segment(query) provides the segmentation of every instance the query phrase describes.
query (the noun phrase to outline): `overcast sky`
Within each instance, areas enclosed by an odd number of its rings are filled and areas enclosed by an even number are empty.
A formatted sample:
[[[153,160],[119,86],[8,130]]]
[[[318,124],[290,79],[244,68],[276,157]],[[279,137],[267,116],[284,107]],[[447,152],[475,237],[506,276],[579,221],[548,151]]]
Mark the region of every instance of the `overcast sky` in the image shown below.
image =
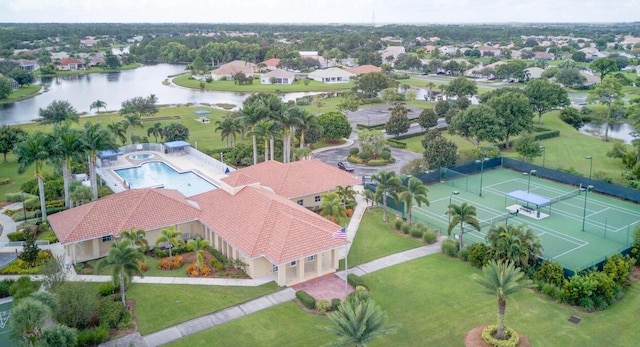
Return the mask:
[[[375,23],[485,23],[508,22],[631,22],[640,20],[640,0],[0,0],[0,22],[192,22],[215,23],[372,23],[375,14]]]

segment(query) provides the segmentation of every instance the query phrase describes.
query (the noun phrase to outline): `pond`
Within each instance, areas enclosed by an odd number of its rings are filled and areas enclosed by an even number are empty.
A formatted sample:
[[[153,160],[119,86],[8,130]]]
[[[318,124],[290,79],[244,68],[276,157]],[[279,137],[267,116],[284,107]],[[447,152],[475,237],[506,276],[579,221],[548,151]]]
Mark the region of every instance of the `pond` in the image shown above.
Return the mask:
[[[224,103],[239,106],[251,93],[208,91],[184,88],[174,85],[166,85],[162,82],[171,76],[185,72],[185,65],[169,64],[159,64],[144,66],[137,69],[108,73],[101,73],[43,78],[37,80],[43,85],[42,93],[32,98],[0,105],[0,125],[9,124],[21,124],[31,122],[38,118],[38,109],[47,107],[53,100],[66,100],[80,113],[95,113],[96,110],[89,111],[89,105],[97,99],[106,102],[108,110],[119,110],[122,102],[128,99],[138,96],[145,97],[153,93],[158,99],[158,104],[173,104],[200,103],[213,104]],[[312,92],[301,92],[297,93],[286,93],[283,97],[283,101],[293,100],[302,96],[317,94]]]
[[[632,140],[634,139],[631,134],[634,131],[631,125],[627,123],[619,123],[615,124],[611,124],[609,128],[608,136],[611,138],[621,140],[625,143],[631,144]],[[604,137],[606,125],[601,123],[595,122],[589,122],[584,125],[578,130],[581,132],[588,135],[600,137]]]

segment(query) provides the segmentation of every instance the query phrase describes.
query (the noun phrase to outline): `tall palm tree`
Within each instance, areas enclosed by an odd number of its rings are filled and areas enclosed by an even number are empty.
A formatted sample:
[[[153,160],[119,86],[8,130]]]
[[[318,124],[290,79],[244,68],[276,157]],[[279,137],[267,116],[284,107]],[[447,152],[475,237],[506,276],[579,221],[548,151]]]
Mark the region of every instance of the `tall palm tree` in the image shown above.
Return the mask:
[[[525,269],[530,265],[535,264],[536,258],[542,254],[542,246],[539,238],[529,228],[524,225],[515,226],[503,224],[492,225],[487,234],[486,239],[489,244],[493,254],[494,259],[514,262],[515,266]]]
[[[412,212],[413,202],[415,201],[420,208],[423,203],[429,207],[430,203],[427,196],[428,188],[423,184],[421,180],[415,177],[412,177],[408,180],[406,189],[405,189],[399,193],[399,200],[405,203],[406,208],[409,218],[409,222],[412,223]]]
[[[128,122],[125,120],[124,120],[117,122],[113,121],[109,124],[107,125],[107,129],[113,134],[115,138],[119,139],[122,143],[122,145],[125,145],[127,140],[126,137],[126,133],[128,126]]]
[[[447,214],[451,217],[448,228],[448,234],[450,235],[453,228],[459,224],[460,226],[459,245],[459,249],[463,249],[463,243],[464,225],[467,224],[471,226],[478,231],[482,230],[476,217],[477,215],[475,206],[467,204],[465,201],[461,205],[449,204]]]
[[[277,130],[275,124],[272,120],[264,119],[259,121],[254,124],[251,133],[254,138],[261,138],[264,142],[264,149],[265,161],[269,161],[269,141],[275,135]]]
[[[328,316],[333,325],[324,327],[325,330],[337,336],[339,341],[331,343],[330,346],[350,346],[363,347],[374,340],[392,334],[397,329],[394,327],[384,327],[388,320],[387,314],[373,300],[369,299],[367,300],[346,300],[340,304],[337,311],[330,314]]]
[[[337,186],[336,188],[336,192],[342,203],[342,204],[347,205],[348,202],[353,201],[355,200],[356,192],[351,186]]]
[[[52,138],[45,134],[39,132],[25,137],[23,141],[18,143],[14,151],[19,165],[18,172],[20,174],[24,173],[31,165],[34,165],[34,174],[37,179],[39,191],[41,209],[42,221],[45,221],[47,217],[44,184],[43,167],[46,160],[48,160],[51,154],[51,150]]]
[[[106,110],[107,103],[101,100],[96,100],[90,104],[90,111],[94,109],[95,109],[99,112],[100,109],[102,108]]]
[[[124,116],[127,126],[127,127],[131,129],[130,139],[133,144],[134,141],[134,133],[135,127],[138,127],[143,128],[143,124],[140,116],[136,114],[125,114]]]
[[[54,126],[52,151],[54,156],[61,159],[61,163],[63,176],[63,183],[65,206],[70,208],[70,194],[71,172],[71,165],[74,159],[81,160],[82,146],[82,140],[80,131],[71,127],[68,122],[61,125]]]
[[[158,142],[158,137],[162,137],[162,131],[163,127],[161,122],[157,122],[147,129],[147,136],[154,136],[154,139],[157,144]]]
[[[387,197],[390,196],[397,201],[395,194],[397,190],[401,189],[402,184],[398,176],[392,171],[380,170],[379,172],[371,177],[372,181],[376,182],[377,184],[375,195],[376,200],[382,198],[383,204],[383,222],[388,222],[387,213]]]
[[[216,121],[215,123],[217,126],[214,131],[216,132],[220,132],[222,140],[226,140],[227,147],[231,148],[235,147],[236,138],[238,134],[242,133],[242,127],[241,123],[238,118],[228,115],[221,120]]]
[[[188,249],[196,252],[196,263],[198,270],[202,269],[204,265],[204,250],[209,244],[208,240],[203,239],[199,236],[195,239],[189,240],[187,244]]]
[[[523,277],[524,273],[510,262],[498,261],[492,260],[482,268],[483,276],[476,274],[472,274],[472,279],[484,287],[489,294],[496,295],[498,299],[498,329],[495,337],[498,339],[503,339],[505,334],[505,329],[504,320],[506,308],[506,298],[510,295],[515,293],[522,289],[527,288],[531,286],[531,281]]]
[[[288,106],[278,119],[283,132],[283,162],[290,162],[291,158],[291,146],[292,138],[291,134],[293,134],[296,128],[300,126],[304,121],[306,111],[297,106]]]
[[[300,132],[300,148],[304,148],[305,144],[305,132],[317,126],[318,126],[317,117],[312,114],[306,113],[299,119],[299,123],[296,127]]]
[[[243,102],[243,106],[241,110],[241,121],[245,124],[246,128],[253,128],[256,123],[261,120],[272,119],[276,119],[278,115],[282,113],[283,104],[278,96],[272,93],[258,93],[250,96]],[[257,164],[257,135],[252,132],[252,141],[253,149],[254,165]]]
[[[82,131],[82,137],[84,152],[88,154],[88,161],[90,181],[92,190],[93,198],[94,202],[98,197],[98,193],[96,169],[96,164],[98,152],[102,150],[112,149],[116,149],[116,146],[108,130],[102,128],[100,123],[96,123],[86,122]]]
[[[165,243],[166,242],[170,243],[173,247],[177,247],[184,244],[184,241],[178,236],[182,236],[182,232],[177,230],[175,226],[171,226],[161,230],[161,236],[157,238],[156,242],[156,246],[161,243]],[[169,258],[172,259],[172,246],[169,249]]]
[[[430,102],[434,97],[433,96],[433,88],[435,87],[435,83],[432,81],[431,81],[427,83],[428,93],[428,97]]]
[[[321,216],[322,216],[338,224],[340,217],[346,217],[345,207],[341,204],[341,200],[337,193],[327,193],[322,196],[322,207]]]
[[[125,242],[130,242],[131,246],[137,249],[142,249],[143,254],[148,248],[148,242],[145,237],[146,237],[146,233],[144,230],[138,229],[131,227],[129,231],[122,231],[120,235],[124,243]]]
[[[97,264],[96,271],[106,268],[110,268],[112,275],[114,285],[119,284],[120,288],[121,298],[123,306],[126,306],[125,293],[125,285],[130,282],[132,277],[136,275],[143,277],[143,273],[140,269],[139,263],[144,260],[144,255],[131,246],[130,242],[113,242],[106,258]]]

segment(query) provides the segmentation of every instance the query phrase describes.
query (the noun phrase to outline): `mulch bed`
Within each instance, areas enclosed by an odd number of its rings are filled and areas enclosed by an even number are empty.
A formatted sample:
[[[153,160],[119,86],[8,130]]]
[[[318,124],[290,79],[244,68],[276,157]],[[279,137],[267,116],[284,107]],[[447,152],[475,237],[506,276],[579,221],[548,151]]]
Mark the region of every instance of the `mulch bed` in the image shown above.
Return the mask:
[[[197,276],[204,278],[235,278],[246,279],[250,277],[245,274],[239,269],[233,268],[220,271],[214,268],[210,265],[210,261],[213,257],[209,252],[205,250],[204,253],[204,264],[212,269],[210,274],[206,276]],[[197,257],[195,252],[186,252],[188,253],[177,254],[183,258],[183,264],[179,269],[186,272],[186,267],[190,264],[196,263],[196,259]],[[219,273],[224,271],[225,275],[221,276],[220,277]]]
[[[464,342],[466,347],[493,347],[482,339],[482,330],[488,325],[479,326],[474,328],[466,334]],[[532,345],[529,339],[524,335],[518,332],[520,339],[520,343],[519,341],[518,347],[531,347]]]

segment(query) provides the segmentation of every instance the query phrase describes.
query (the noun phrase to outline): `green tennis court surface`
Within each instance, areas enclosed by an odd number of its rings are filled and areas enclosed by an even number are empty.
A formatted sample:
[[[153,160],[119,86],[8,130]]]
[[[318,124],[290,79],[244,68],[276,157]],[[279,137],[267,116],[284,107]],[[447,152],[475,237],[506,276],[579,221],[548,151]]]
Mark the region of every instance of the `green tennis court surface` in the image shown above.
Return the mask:
[[[543,247],[543,258],[557,261],[569,270],[578,271],[588,268],[602,261],[607,257],[628,248],[632,241],[633,230],[640,222],[640,205],[592,192],[576,191],[581,186],[569,186],[533,176],[524,175],[519,172],[500,168],[493,170],[485,170],[482,176],[478,174],[456,179],[454,184],[441,183],[429,186],[429,194],[430,206],[413,207],[413,218],[437,229],[446,235],[448,223],[447,207],[450,201],[456,204],[466,202],[476,207],[478,219],[483,227],[480,232],[465,228],[464,243],[484,242],[484,238],[492,223],[525,224],[540,237]],[[539,208],[543,219],[537,219],[535,210],[529,215],[525,213],[514,215],[509,213],[508,207],[526,204],[505,196],[516,190],[529,192],[551,200],[553,204]],[[458,190],[457,196],[451,193]],[[482,190],[482,198],[478,195]]]
[[[4,347],[15,346],[15,343],[10,340],[9,336],[9,327],[8,322],[10,319],[10,313],[12,302],[0,304],[0,347]]]

